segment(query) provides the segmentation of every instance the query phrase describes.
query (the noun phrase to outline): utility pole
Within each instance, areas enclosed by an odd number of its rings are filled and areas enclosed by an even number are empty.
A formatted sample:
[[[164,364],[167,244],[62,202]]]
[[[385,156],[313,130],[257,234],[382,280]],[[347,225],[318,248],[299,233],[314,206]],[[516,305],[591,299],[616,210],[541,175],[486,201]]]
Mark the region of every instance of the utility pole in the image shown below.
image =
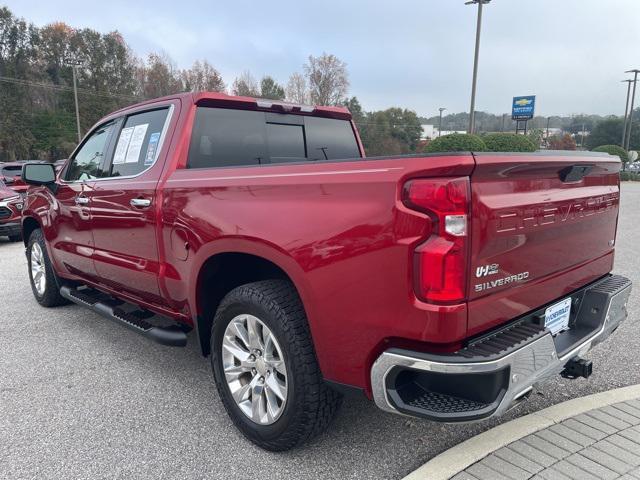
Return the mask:
[[[441,136],[442,126],[442,121],[443,111],[447,110],[445,109],[447,108],[441,107],[439,109],[439,132],[438,136],[440,137]]]
[[[640,70],[636,69],[626,71],[625,73],[633,73],[633,93],[631,93],[631,106],[629,109],[629,125],[627,128],[627,138],[625,139],[624,148],[628,153],[629,149],[629,144],[631,141],[631,127],[633,127],[633,108],[635,104],[636,96],[636,87],[638,84],[638,74]]]
[[[82,138],[80,124],[79,109],[77,89],[77,76],[76,71],[77,67],[82,65],[82,61],[75,59],[77,60],[68,60],[64,63],[72,68],[73,85],[75,105],[76,122],[77,126],[78,142],[79,144]]]
[[[635,97],[638,78],[638,73],[640,73],[640,70],[634,69],[624,73],[634,73],[633,87],[632,92],[627,131],[624,148],[628,151],[630,144],[630,140],[632,129]]]
[[[549,141],[549,137],[550,119],[551,117],[547,117],[546,132],[546,139],[547,145]]]
[[[585,130],[585,125],[583,122],[582,126],[581,141],[581,148],[584,148],[584,144]]]
[[[631,88],[631,84],[635,81],[630,79],[620,81],[628,84],[626,100],[624,120],[622,138],[621,147],[624,148],[625,146],[626,134],[628,115],[629,104]]]
[[[483,4],[487,4],[492,0],[472,0],[465,2],[465,5],[478,4],[478,9],[477,20],[475,49],[473,73],[471,99],[469,129],[469,134],[474,134],[475,130],[475,103],[479,55],[481,32]]]

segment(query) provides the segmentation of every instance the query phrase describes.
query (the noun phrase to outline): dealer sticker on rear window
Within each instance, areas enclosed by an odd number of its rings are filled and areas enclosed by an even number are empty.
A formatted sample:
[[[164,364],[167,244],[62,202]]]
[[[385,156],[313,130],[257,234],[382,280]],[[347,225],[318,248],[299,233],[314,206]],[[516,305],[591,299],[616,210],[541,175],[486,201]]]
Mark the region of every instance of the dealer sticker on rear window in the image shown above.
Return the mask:
[[[547,308],[545,312],[545,327],[549,329],[553,336],[565,330],[569,330],[569,324],[572,300],[571,298],[567,298]]]

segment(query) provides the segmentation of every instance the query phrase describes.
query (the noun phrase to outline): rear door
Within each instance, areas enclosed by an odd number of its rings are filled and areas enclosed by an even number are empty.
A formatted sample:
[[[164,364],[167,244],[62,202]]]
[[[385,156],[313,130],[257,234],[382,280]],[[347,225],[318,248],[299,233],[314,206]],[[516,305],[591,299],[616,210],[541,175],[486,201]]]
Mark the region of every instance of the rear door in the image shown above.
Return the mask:
[[[105,177],[96,182],[91,193],[91,207],[96,269],[102,283],[152,303],[165,304],[159,289],[158,278],[160,267],[156,231],[158,216],[156,189],[164,163],[158,160],[168,132],[168,127],[175,104],[150,107],[127,115],[119,121],[119,130],[115,138],[113,151],[107,163]]]
[[[619,202],[619,175],[620,163],[616,157],[588,154],[550,154],[476,154],[476,167],[472,176],[471,247],[469,285],[469,332],[473,334],[545,304],[609,272],[612,266]]]

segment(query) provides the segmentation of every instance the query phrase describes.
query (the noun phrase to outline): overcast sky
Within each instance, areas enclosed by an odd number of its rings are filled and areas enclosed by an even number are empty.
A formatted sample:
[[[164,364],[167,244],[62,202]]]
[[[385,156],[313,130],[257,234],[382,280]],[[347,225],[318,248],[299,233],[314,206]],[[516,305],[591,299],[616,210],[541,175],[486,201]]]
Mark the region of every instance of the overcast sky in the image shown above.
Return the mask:
[[[106,32],[118,29],[139,57],[154,51],[164,51],[181,67],[188,67],[195,59],[206,59],[219,70],[229,85],[237,74],[248,68],[257,78],[268,73],[284,84],[293,71],[299,71],[309,54],[333,53],[347,63],[351,82],[350,94],[358,97],[367,111],[396,106],[408,107],[425,116],[435,115],[439,106],[447,107],[449,112],[468,111],[477,7],[464,5],[464,0],[244,0],[222,1],[174,0],[110,0],[101,2],[82,0],[0,0],[16,14],[41,25],[56,21]],[[485,6],[478,86],[477,109],[497,113],[509,111],[512,95],[538,95],[537,115],[584,113],[623,114],[626,91],[624,70],[640,67],[640,0],[495,0]]]

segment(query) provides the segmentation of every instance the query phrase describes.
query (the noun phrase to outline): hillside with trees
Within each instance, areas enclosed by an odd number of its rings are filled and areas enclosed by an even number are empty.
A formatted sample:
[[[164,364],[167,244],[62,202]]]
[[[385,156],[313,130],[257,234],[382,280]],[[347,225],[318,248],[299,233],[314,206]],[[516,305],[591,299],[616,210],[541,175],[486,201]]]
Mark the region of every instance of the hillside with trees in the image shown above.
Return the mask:
[[[424,149],[425,145],[420,140],[423,123],[438,125],[438,117],[422,118],[410,109],[395,107],[380,111],[366,111],[355,96],[351,96],[347,64],[332,54],[309,55],[305,63],[284,82],[280,83],[269,74],[257,78],[248,69],[233,80],[223,79],[216,66],[205,59],[195,61],[189,68],[179,69],[167,54],[151,53],[142,59],[136,55],[119,32],[102,33],[88,28],[75,28],[61,22],[38,26],[14,15],[8,8],[0,7],[0,161],[23,159],[39,159],[54,160],[67,157],[78,142],[73,89],[73,64],[76,64],[80,125],[83,134],[99,119],[109,112],[140,101],[181,92],[206,90],[310,104],[347,106],[352,112],[368,156],[412,153]],[[619,143],[622,120],[618,117],[602,117],[591,115],[568,117],[550,117],[549,126],[562,128],[564,132],[577,134],[584,128],[592,134],[584,140],[587,147]],[[479,132],[513,131],[516,127],[508,116],[478,112],[476,122]],[[443,116],[443,130],[467,130],[468,113],[458,113]],[[528,126],[538,134],[547,126],[547,118],[535,117]],[[640,148],[640,126],[635,124],[631,140],[631,148]]]

